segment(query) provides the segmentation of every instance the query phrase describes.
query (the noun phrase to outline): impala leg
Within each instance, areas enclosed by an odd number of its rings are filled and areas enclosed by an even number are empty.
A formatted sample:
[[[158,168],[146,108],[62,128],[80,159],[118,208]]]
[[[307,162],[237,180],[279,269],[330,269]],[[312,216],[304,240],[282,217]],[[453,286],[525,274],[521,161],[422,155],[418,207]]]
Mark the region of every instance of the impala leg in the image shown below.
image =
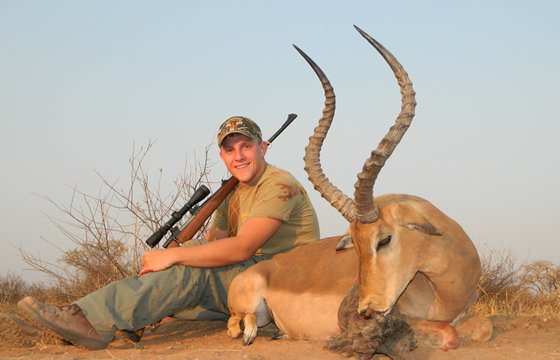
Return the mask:
[[[487,342],[492,338],[493,334],[493,323],[489,319],[482,317],[468,317],[461,323],[456,327],[458,332],[461,337],[465,337],[469,340],[476,342]]]
[[[428,346],[446,351],[450,349],[455,349],[459,344],[458,335],[456,329],[448,323],[431,321],[418,321],[417,323],[411,324],[417,339],[423,342]]]
[[[235,339],[236,338],[240,336],[242,332],[240,325],[240,323],[242,319],[241,315],[238,313],[232,313],[227,323],[227,333],[230,337]]]
[[[258,328],[257,326],[256,315],[253,313],[247,313],[243,319],[244,323],[243,340],[244,345],[249,345],[253,342],[257,335]]]
[[[264,300],[264,294],[267,288],[267,282],[265,274],[257,272],[257,268],[262,270],[262,267],[255,267],[247,270],[236,276],[232,282],[228,291],[228,305],[231,316],[228,322],[228,334],[232,337],[237,337],[241,333],[240,324],[241,318],[244,324],[243,339],[244,346],[252,343],[257,335],[258,325],[263,325],[270,321],[268,314],[268,309]]]

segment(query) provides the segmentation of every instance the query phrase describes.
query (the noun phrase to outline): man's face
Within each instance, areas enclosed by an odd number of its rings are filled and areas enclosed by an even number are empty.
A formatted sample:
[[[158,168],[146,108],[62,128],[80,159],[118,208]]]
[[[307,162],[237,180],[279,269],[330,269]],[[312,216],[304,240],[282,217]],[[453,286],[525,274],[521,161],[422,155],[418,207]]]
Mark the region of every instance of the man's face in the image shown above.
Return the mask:
[[[263,141],[259,142],[258,140],[250,138],[241,134],[233,134],[228,136],[224,139],[220,148],[220,156],[231,174],[241,182],[244,183],[252,184],[262,172],[266,165],[264,157],[267,149],[267,143]]]

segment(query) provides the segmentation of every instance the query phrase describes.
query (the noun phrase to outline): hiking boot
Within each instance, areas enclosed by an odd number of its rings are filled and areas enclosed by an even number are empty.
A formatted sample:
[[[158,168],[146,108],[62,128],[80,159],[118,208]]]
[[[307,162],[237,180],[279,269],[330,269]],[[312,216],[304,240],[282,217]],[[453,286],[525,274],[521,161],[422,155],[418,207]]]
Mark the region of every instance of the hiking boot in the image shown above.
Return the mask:
[[[17,306],[21,310],[33,320],[62,337],[65,340],[75,345],[80,345],[92,350],[103,349],[107,347],[108,343],[102,339],[83,314],[81,310],[77,305],[73,304],[61,307],[56,307],[39,302],[32,297],[28,296],[18,302]]]

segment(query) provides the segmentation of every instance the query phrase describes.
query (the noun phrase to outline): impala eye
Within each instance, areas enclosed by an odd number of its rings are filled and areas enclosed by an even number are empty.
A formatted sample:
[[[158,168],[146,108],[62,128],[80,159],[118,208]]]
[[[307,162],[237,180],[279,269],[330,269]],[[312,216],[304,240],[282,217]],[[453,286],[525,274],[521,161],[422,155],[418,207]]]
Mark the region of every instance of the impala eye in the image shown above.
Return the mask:
[[[388,235],[380,241],[378,243],[376,249],[376,251],[378,251],[382,248],[386,246],[391,242],[392,236],[390,235]]]

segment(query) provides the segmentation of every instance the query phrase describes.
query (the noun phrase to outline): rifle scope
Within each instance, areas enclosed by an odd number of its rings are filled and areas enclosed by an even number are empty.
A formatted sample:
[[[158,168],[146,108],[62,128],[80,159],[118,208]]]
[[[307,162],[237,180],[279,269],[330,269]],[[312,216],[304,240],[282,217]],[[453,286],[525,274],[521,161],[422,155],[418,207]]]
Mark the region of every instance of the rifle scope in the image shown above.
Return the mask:
[[[179,210],[173,212],[170,220],[169,220],[161,227],[150,236],[146,241],[149,246],[153,248],[158,244],[168,231],[170,231],[177,222],[189,211],[198,203],[206,197],[211,191],[205,185],[201,185],[200,187],[196,189],[189,201]]]

